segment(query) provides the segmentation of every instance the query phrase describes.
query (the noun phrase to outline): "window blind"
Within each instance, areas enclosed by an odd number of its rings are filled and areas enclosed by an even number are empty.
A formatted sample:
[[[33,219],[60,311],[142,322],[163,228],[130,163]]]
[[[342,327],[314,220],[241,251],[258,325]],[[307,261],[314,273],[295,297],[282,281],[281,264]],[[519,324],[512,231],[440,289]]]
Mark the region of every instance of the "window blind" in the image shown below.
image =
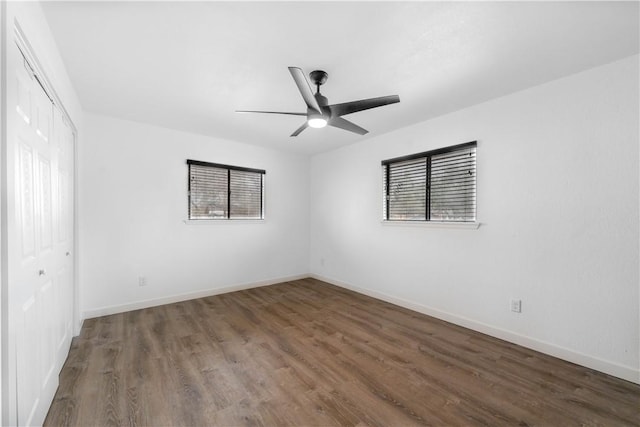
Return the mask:
[[[430,221],[473,222],[476,218],[476,153],[477,141],[382,161],[383,181],[383,219],[391,221]]]
[[[264,170],[219,164],[192,160],[187,160],[189,171],[189,219],[196,220],[223,219],[264,219]]]
[[[230,218],[262,218],[262,182],[263,174],[259,173],[235,170],[230,170],[230,181],[229,185],[230,191]]]

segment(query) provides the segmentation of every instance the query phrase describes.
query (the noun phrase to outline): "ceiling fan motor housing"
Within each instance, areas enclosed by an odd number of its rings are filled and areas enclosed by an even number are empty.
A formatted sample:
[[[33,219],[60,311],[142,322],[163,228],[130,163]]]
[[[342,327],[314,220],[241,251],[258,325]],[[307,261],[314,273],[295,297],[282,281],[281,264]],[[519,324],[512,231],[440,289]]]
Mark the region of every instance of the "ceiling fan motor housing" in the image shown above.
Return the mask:
[[[314,96],[318,103],[320,107],[323,107],[328,106],[328,98],[322,95],[319,92],[314,95]],[[324,112],[324,107],[323,110]]]

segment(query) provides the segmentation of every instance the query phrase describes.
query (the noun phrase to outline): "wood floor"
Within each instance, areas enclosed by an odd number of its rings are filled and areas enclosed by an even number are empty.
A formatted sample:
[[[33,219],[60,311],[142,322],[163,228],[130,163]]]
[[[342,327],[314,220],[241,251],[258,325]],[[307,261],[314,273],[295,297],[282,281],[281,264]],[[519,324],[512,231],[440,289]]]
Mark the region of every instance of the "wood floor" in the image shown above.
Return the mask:
[[[582,425],[640,425],[640,386],[312,279],[308,279],[87,320],[75,340],[60,377],[60,385],[44,425],[51,426],[127,425],[132,426],[234,426],[239,425],[298,426],[367,425],[375,426],[444,425],[534,425],[557,426]]]

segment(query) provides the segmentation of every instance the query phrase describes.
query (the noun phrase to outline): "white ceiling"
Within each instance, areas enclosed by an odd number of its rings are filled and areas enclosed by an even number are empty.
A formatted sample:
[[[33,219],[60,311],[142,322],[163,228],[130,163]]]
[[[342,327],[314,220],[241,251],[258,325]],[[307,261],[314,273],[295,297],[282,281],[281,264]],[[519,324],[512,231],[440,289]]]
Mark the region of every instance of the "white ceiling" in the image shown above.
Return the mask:
[[[46,2],[42,5],[82,105],[88,111],[263,146],[312,154],[368,138],[639,52],[639,2],[210,2],[115,2]],[[288,136],[305,120],[301,117],[234,113],[235,109],[249,109],[305,112],[305,106],[286,66],[299,66],[307,73],[317,68],[329,72],[329,79],[321,91],[333,103],[394,94],[400,95],[401,103],[355,113],[345,117],[371,132],[363,137],[336,128],[308,129],[295,139]]]

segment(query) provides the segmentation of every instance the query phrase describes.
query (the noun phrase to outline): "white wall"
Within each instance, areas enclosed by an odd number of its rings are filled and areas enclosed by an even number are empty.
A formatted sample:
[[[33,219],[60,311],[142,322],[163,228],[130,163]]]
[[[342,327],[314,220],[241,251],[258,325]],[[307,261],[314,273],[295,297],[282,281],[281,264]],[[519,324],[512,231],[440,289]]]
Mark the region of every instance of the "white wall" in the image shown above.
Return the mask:
[[[639,148],[638,55],[625,59],[333,151],[314,156],[311,161],[311,219],[310,270],[314,275],[457,323],[628,379],[639,382]],[[381,160],[478,139],[477,161],[478,209],[479,230],[381,225],[382,205]],[[522,298],[522,314],[509,312],[509,298]]]
[[[87,317],[215,293],[240,287],[275,282],[308,273],[309,225],[309,161],[307,157],[279,152],[248,145],[91,114],[85,116],[86,135],[79,151],[80,253],[81,308]],[[206,224],[187,225],[183,222],[187,217],[187,158],[266,170],[265,221],[224,221]],[[148,286],[138,286],[138,276],[147,276]]]
[[[6,277],[4,238],[5,232],[4,196],[5,168],[4,161],[0,161],[0,206],[0,337],[4,337],[8,336],[8,306],[7,301],[8,289]],[[6,2],[0,1],[0,153],[0,157],[6,156],[5,146],[6,142],[6,82],[5,78],[6,70],[6,23],[5,16]],[[9,419],[9,414],[5,409],[9,402],[5,402],[5,397],[9,391],[8,376],[8,370],[6,366],[8,347],[8,340],[1,338],[0,341],[0,423],[5,424]]]

